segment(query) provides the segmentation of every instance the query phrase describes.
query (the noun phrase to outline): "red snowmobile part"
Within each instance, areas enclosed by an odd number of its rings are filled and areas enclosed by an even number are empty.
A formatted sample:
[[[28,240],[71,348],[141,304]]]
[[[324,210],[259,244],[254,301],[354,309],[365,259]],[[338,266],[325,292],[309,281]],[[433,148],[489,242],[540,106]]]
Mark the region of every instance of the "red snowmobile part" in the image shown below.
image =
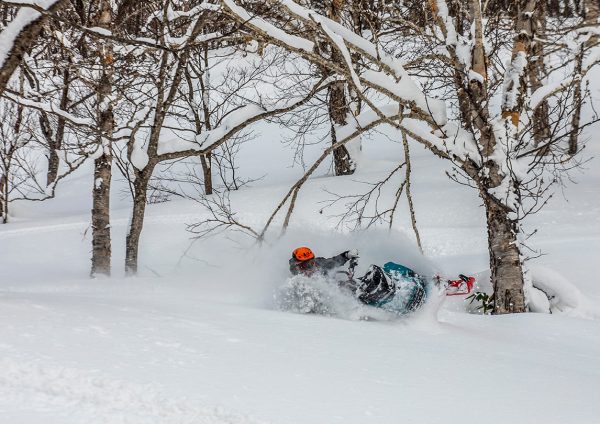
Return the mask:
[[[475,282],[475,278],[466,276],[461,274],[457,280],[448,280],[446,284],[446,296],[451,296],[464,295],[469,294],[472,290]]]

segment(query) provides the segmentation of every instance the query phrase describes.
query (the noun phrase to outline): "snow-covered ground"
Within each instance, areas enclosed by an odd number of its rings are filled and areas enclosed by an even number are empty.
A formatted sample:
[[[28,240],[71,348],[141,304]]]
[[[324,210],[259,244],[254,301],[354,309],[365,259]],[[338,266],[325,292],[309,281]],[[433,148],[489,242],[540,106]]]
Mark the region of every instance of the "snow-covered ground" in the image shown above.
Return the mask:
[[[542,274],[560,273],[581,291],[581,302],[565,314],[528,314],[497,317],[467,314],[460,298],[445,301],[438,313],[428,310],[407,319],[364,321],[351,314],[332,317],[286,313],[275,309],[272,296],[288,277],[287,261],[294,246],[309,245],[326,257],[354,247],[361,251],[360,273],[368,264],[396,260],[424,273],[441,272],[447,274],[484,272],[488,265],[484,214],[475,192],[446,179],[442,163],[417,147],[413,147],[413,191],[426,257],[421,257],[414,243],[406,208],[399,211],[396,229],[350,233],[337,230],[330,211],[319,212],[331,192],[349,192],[381,176],[403,156],[401,146],[377,136],[365,141],[363,167],[356,176],[330,178],[325,167],[302,191],[288,233],[277,239],[275,230],[262,248],[237,232],[193,242],[185,228],[203,217],[202,207],[191,201],[176,200],[149,206],[140,255],[140,277],[123,278],[124,239],[129,215],[129,202],[117,193],[124,187],[116,183],[113,222],[114,278],[88,280],[91,232],[89,222],[91,176],[84,168],[58,188],[58,198],[47,202],[14,204],[11,223],[0,226],[0,423],[305,423],[503,423],[507,422],[592,424],[600,421],[597,391],[600,383],[600,287],[596,269],[600,251],[600,158],[588,162],[586,174],[573,174],[576,181],[554,197],[545,210],[526,221],[526,230],[539,229],[530,246],[547,254],[533,262]],[[268,176],[231,196],[240,221],[258,229],[300,171],[294,168],[269,167],[255,155],[247,155],[242,169],[254,170],[248,177]],[[272,128],[263,127],[262,136],[251,142],[269,153],[268,163],[289,163],[290,152],[281,149]],[[591,139],[589,151],[600,154],[597,140]]]

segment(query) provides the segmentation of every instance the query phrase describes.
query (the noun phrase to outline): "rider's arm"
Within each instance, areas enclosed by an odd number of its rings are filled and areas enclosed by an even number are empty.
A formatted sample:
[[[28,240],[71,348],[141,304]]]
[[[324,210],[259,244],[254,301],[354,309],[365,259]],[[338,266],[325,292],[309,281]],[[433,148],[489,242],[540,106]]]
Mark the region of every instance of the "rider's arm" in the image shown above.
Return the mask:
[[[313,260],[317,262],[317,268],[325,272],[344,265],[349,259],[345,252],[330,258],[318,257]]]
[[[290,271],[293,275],[297,275],[301,273],[302,271],[299,266],[299,265],[301,262],[296,260],[293,258],[292,257],[289,261],[289,267]]]

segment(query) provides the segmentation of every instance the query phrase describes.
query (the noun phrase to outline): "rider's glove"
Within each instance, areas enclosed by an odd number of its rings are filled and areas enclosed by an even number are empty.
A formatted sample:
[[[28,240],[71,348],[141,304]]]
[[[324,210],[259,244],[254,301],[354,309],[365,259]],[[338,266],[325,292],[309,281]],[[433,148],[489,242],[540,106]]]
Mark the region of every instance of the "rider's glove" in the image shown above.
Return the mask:
[[[343,255],[348,259],[358,258],[359,257],[358,252],[356,249],[354,249],[347,251],[343,252]]]

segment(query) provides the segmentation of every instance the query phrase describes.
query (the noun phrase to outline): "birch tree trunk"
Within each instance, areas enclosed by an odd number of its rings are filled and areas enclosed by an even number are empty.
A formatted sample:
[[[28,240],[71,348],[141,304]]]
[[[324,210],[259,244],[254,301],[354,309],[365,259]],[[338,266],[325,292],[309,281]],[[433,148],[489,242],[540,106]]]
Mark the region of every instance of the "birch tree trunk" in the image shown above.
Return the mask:
[[[574,72],[575,84],[573,98],[574,111],[571,120],[571,129],[569,135],[569,141],[568,154],[572,156],[576,154],[579,150],[579,145],[578,141],[579,139],[580,125],[582,105],[583,105],[581,81],[582,77],[582,65],[585,51],[585,47],[582,43],[579,54],[577,56]]]
[[[503,184],[513,190],[511,176],[503,174],[497,161],[491,158],[495,151],[497,141],[489,120],[486,124],[487,131],[482,132],[482,143],[485,162],[482,177],[478,178],[481,196],[486,210],[491,277],[491,281],[494,288],[494,314],[526,312],[523,270],[518,238],[519,229],[518,222],[510,217],[512,210],[490,193]],[[521,69],[523,60],[528,60],[530,54],[533,35],[532,18],[536,0],[525,0],[520,3],[516,25],[516,37],[514,43],[511,63],[509,67],[502,108],[502,115],[514,126],[514,130],[509,131],[508,137],[515,133],[520,121],[520,114],[524,104],[526,88],[526,69]],[[476,27],[481,29],[481,14],[475,13]],[[478,37],[483,41],[483,35],[476,31]],[[485,57],[478,59],[485,61]]]
[[[534,13],[537,1],[535,0],[528,0],[519,2],[515,32],[516,32],[513,48],[511,62],[505,77],[505,84],[503,96],[502,113],[503,118],[509,118],[514,128],[518,127],[520,119],[520,115],[524,105],[528,75],[527,70],[531,69],[526,66],[529,62],[531,56],[534,33]]]
[[[483,161],[483,169],[475,171],[467,165],[466,169],[478,186],[486,211],[491,277],[491,282],[494,288],[494,313],[499,314],[521,312],[526,310],[524,294],[524,281],[522,265],[518,244],[518,236],[519,228],[516,221],[510,218],[511,210],[498,199],[489,194],[503,184],[511,177],[502,173],[499,165],[493,157],[496,149],[497,139],[492,127],[488,104],[486,57],[483,40],[483,23],[479,0],[473,0],[471,6],[474,26],[475,41],[472,53],[472,69],[483,77],[479,79],[471,79],[468,88],[467,101],[471,102],[470,108],[471,125],[476,131]],[[519,87],[509,87],[514,93],[514,103],[503,109],[503,114],[516,127],[519,121],[519,105],[523,106],[523,98],[519,89],[525,90],[521,80],[511,82],[520,83]],[[521,54],[526,47],[526,41],[519,37],[515,42],[514,57]]]
[[[480,195],[483,199],[486,211],[488,234],[488,245],[490,261],[491,279],[494,290],[494,314],[500,314],[522,312],[526,310],[524,291],[524,280],[517,235],[519,230],[517,221],[509,219],[509,210],[485,191]]]
[[[111,269],[111,239],[110,216],[110,193],[112,170],[112,153],[111,138],[114,125],[113,118],[113,109],[111,96],[113,79],[113,55],[111,42],[107,40],[99,41],[98,50],[101,72],[97,90],[97,121],[99,126],[98,145],[101,152],[94,162],[94,176],[92,222],[92,257],[91,276],[102,275],[110,275]],[[112,19],[112,10],[108,0],[102,0],[99,9],[99,16],[97,25],[102,28],[110,30]]]
[[[205,47],[203,53],[204,53],[202,58],[204,67],[203,70],[204,74],[200,76],[199,80],[202,97],[202,107],[204,120],[204,125],[206,130],[210,131],[212,128],[210,117],[209,97],[210,95],[210,75],[208,55],[208,47]],[[213,194],[212,165],[212,153],[200,156],[203,175],[204,191],[205,195],[209,195]],[[200,133],[202,126],[200,120],[196,118],[197,133]]]

